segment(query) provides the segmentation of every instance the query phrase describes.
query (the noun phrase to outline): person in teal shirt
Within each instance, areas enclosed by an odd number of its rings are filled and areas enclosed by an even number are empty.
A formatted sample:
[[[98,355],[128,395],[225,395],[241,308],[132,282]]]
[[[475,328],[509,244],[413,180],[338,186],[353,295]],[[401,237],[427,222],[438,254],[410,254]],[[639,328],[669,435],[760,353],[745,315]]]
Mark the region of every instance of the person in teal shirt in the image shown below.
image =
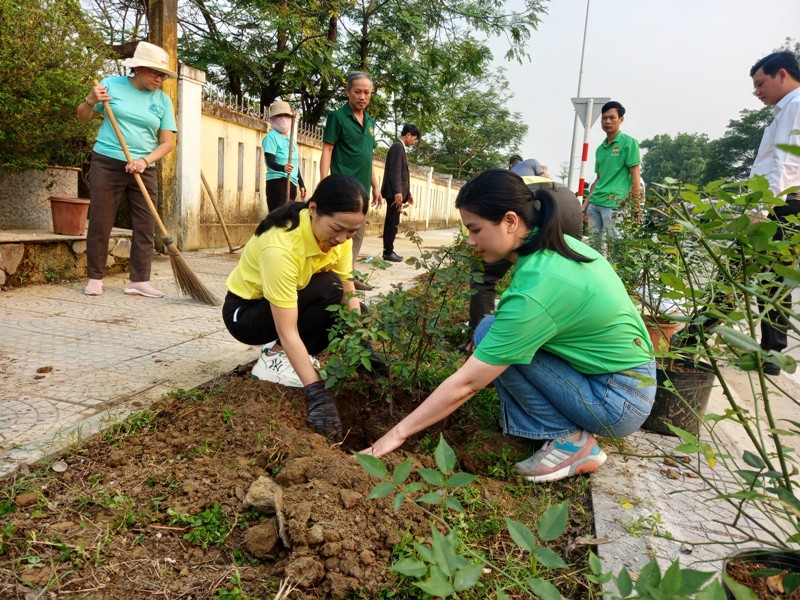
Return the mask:
[[[634,203],[633,212],[638,215],[643,194],[641,187],[640,154],[638,141],[619,130],[624,120],[625,109],[619,102],[611,101],[602,106],[601,125],[607,137],[605,141],[597,148],[595,162],[596,178],[584,203],[584,210],[587,216],[590,244],[601,253],[606,254],[608,239],[618,237],[616,224],[621,214],[619,210],[630,198]]]
[[[88,282],[84,292],[88,297],[103,294],[103,277],[108,257],[108,244],[118,206],[123,196],[127,197],[130,207],[133,231],[130,258],[130,280],[124,288],[124,294],[159,299],[164,294],[150,284],[155,228],[155,219],[133,175],[139,174],[153,203],[158,203],[158,187],[155,163],[174,149],[177,129],[172,101],[160,88],[166,78],[178,76],[169,67],[168,53],[156,45],[139,41],[133,58],[126,60],[124,64],[133,70],[130,76],[107,77],[97,84],[77,108],[77,118],[84,123],[105,112],[103,102],[108,101],[133,159],[129,163],[108,118],[101,123],[93,150],[89,179],[91,205],[87,241],[87,268]]]
[[[292,113],[290,105],[284,101],[275,101],[270,105],[269,112],[271,129],[262,141],[262,147],[264,152],[267,169],[266,182],[266,197],[269,211],[273,211],[290,200],[295,201],[299,189],[301,200],[305,201],[306,191],[299,167],[299,154],[296,140],[290,140],[292,121]],[[287,176],[291,182],[287,191]],[[290,141],[292,146],[290,159]]]
[[[491,262],[505,258],[515,265],[512,282],[501,298],[494,316],[483,318],[475,333],[476,350],[463,366],[441,384],[420,406],[365,451],[378,457],[399,448],[408,437],[445,418],[492,381],[500,399],[504,433],[546,442],[535,454],[516,465],[517,471],[532,482],[551,481],[596,470],[607,458],[594,435],[625,437],[639,428],[650,413],[656,392],[655,367],[650,340],[643,322],[612,266],[595,250],[564,233],[553,194],[536,195],[519,176],[504,169],[489,169],[469,181],[460,191],[455,202],[469,235],[468,243],[482,259]]]

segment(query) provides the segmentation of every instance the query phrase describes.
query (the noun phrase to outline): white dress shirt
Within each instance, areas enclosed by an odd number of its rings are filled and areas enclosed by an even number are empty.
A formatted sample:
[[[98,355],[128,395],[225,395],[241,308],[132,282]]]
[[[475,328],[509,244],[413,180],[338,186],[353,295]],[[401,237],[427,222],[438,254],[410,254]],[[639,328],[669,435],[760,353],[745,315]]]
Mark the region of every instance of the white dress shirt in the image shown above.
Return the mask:
[[[776,195],[790,187],[800,185],[800,156],[789,153],[784,150],[777,148],[777,144],[784,144],[800,146],[800,88],[797,88],[783,97],[773,108],[774,118],[770,125],[765,129],[756,158],[751,169],[751,176],[760,175],[767,177],[771,191]]]

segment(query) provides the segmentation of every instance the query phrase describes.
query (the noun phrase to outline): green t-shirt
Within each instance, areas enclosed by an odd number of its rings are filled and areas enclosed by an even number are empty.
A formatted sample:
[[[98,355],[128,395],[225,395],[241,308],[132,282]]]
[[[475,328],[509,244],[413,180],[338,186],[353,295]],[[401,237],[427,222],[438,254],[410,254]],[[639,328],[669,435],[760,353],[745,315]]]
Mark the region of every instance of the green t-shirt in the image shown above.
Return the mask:
[[[625,200],[631,188],[631,179],[630,168],[640,164],[640,154],[638,142],[633,138],[620,131],[610,143],[606,139],[596,150],[595,170],[599,178],[590,198],[590,202],[597,205],[618,208],[620,200]]]
[[[651,360],[652,345],[644,324],[623,285],[611,266],[599,253],[576,239],[566,236],[566,240],[572,249],[594,261],[587,263],[578,263],[549,250],[538,251],[517,260],[511,284],[500,299],[491,328],[475,351],[476,358],[491,365],[529,364],[539,347],[559,357],[584,374],[612,373],[644,364]]]
[[[101,84],[107,86],[108,92],[112,99],[109,103],[132,157],[136,159],[151,153],[158,145],[158,135],[161,130],[177,131],[172,101],[162,90],[150,91],[142,91],[133,86],[126,75],[104,78]],[[93,150],[99,154],[122,161],[127,161],[110,121],[107,117],[100,126]],[[97,103],[94,108],[94,112],[104,112],[104,103]]]
[[[324,130],[323,142],[334,145],[330,170],[332,174],[344,174],[354,176],[363,185],[368,196],[371,190],[373,158],[375,146],[375,120],[365,112],[364,117],[364,127],[356,120],[349,103],[329,114]]]

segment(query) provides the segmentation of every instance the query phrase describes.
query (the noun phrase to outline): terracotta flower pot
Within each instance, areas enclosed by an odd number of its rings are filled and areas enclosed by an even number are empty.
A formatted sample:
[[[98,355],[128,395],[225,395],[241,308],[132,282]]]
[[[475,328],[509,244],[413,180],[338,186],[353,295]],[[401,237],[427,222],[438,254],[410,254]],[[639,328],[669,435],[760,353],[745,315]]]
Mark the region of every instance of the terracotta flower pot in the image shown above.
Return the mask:
[[[678,330],[682,324],[659,317],[644,316],[643,319],[651,340],[653,347],[656,352],[669,350],[672,337]],[[662,340],[664,345],[662,346]]]
[[[60,235],[80,236],[84,236],[86,232],[86,226],[90,201],[89,199],[67,196],[49,196],[51,208],[53,228],[53,232]]]

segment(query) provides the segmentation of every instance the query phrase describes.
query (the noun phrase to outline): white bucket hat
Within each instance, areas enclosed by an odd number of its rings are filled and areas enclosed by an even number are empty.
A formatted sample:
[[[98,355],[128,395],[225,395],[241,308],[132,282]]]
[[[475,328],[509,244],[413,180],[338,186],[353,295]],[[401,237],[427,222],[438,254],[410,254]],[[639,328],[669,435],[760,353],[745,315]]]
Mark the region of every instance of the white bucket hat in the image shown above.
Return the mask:
[[[127,59],[122,64],[130,68],[137,67],[147,67],[164,73],[173,78],[177,78],[177,73],[169,68],[169,58],[167,52],[158,46],[147,42],[139,42],[136,48],[133,58]]]

